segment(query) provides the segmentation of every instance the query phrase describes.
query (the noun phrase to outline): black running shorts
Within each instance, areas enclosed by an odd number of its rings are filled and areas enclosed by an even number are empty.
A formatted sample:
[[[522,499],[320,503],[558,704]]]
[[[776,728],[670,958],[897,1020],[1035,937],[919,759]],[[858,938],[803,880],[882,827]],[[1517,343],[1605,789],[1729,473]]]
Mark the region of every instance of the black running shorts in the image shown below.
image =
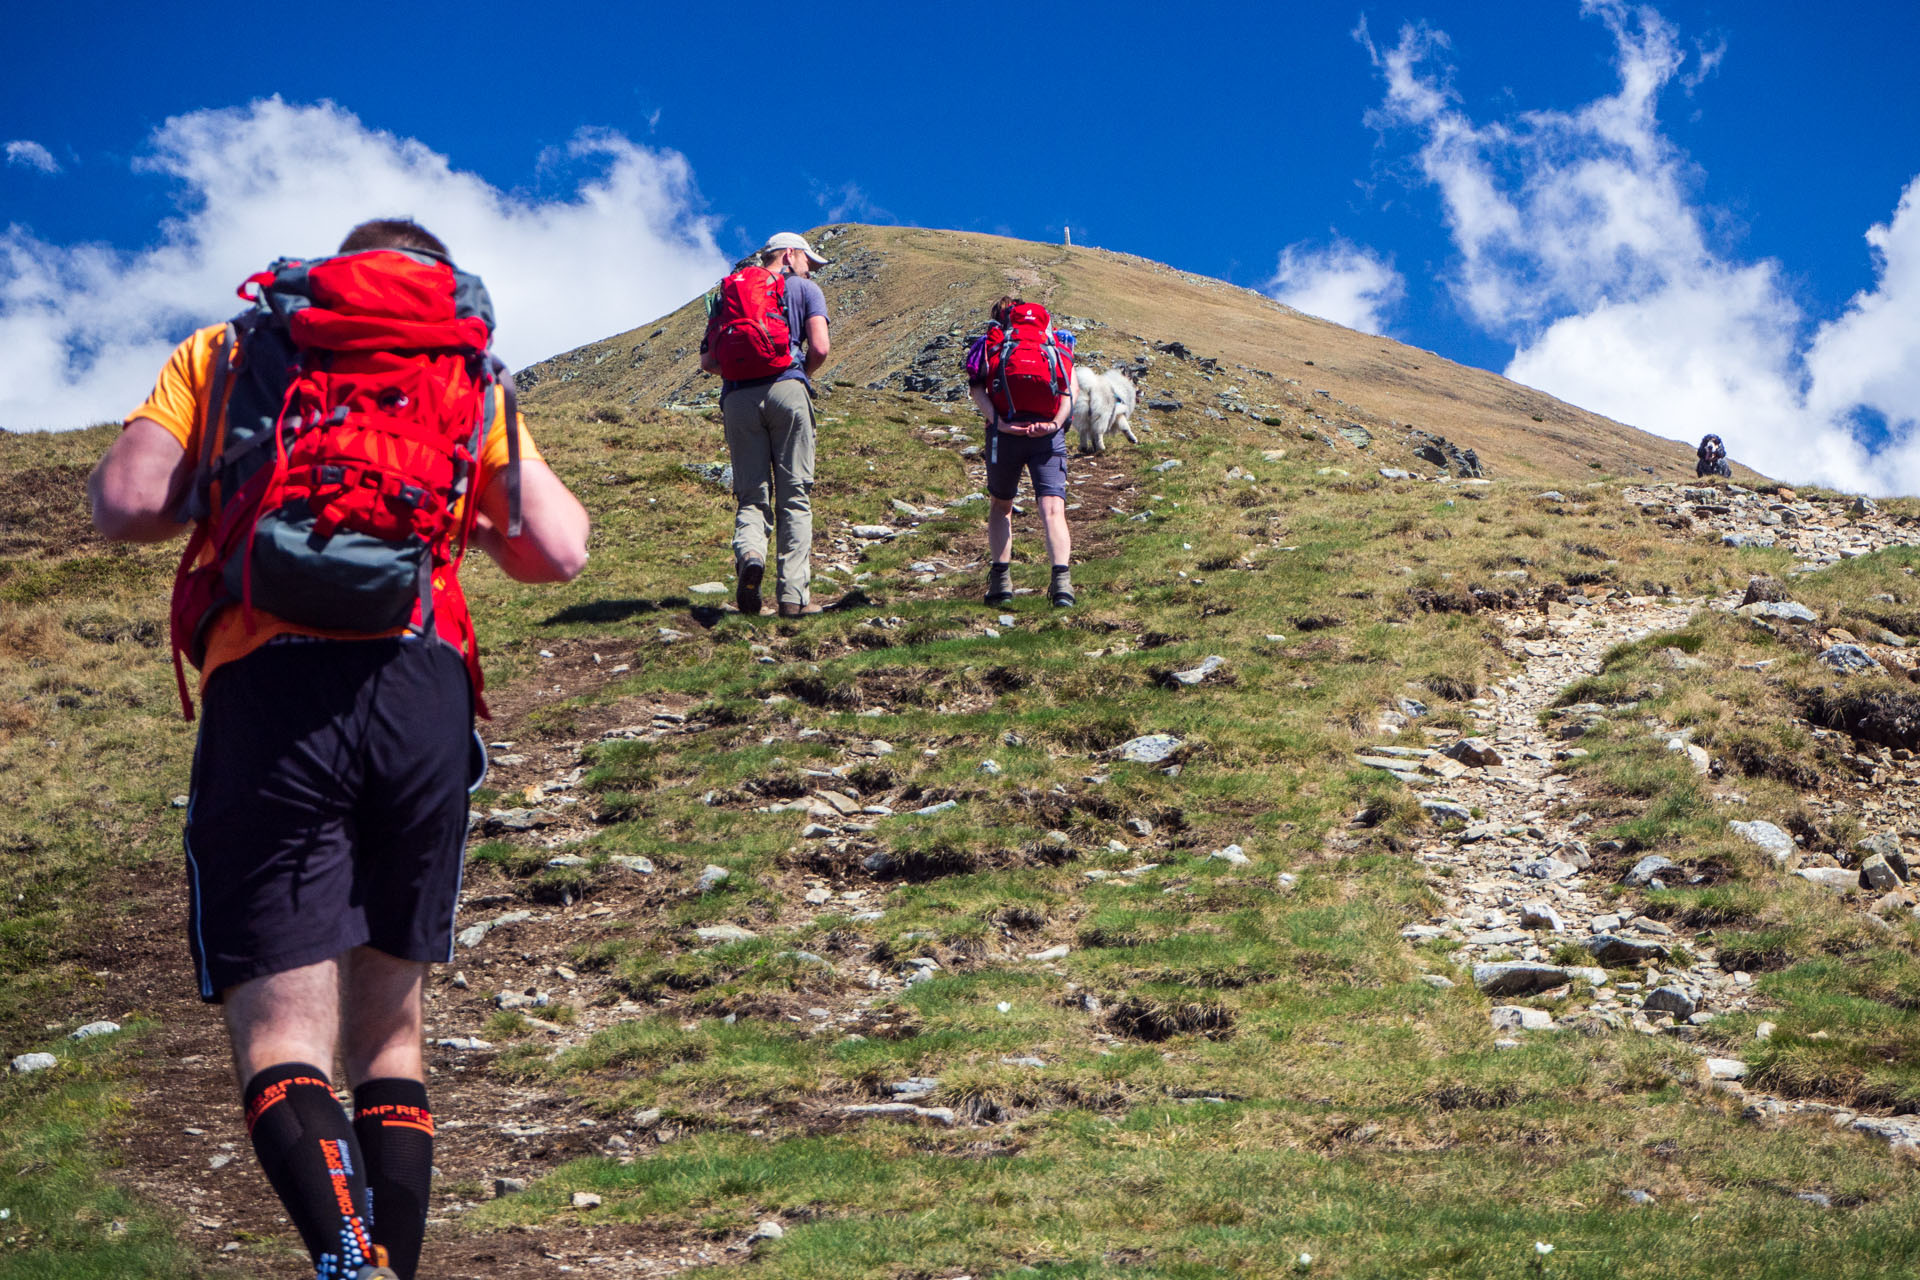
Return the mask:
[[[189,936],[203,1000],[218,1002],[232,985],[335,957],[361,944],[416,962],[449,960],[466,837],[469,794],[485,773],[484,751],[473,729],[473,699],[462,657],[445,643],[404,638],[340,641],[289,638],[273,642],[214,671],[205,690],[185,836],[190,895]]]

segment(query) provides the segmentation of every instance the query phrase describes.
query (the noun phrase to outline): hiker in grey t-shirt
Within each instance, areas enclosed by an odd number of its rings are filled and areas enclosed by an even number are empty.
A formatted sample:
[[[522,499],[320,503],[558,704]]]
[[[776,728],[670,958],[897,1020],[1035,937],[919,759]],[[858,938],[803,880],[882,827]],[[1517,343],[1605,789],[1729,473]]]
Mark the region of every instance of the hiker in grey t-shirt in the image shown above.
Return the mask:
[[[737,508],[732,545],[737,577],[736,601],[742,613],[753,617],[761,611],[761,589],[768,553],[769,530],[777,526],[776,598],[780,617],[798,617],[808,612],[812,522],[810,491],[814,481],[815,430],[810,376],[822,366],[830,350],[828,313],[823,291],[808,278],[813,267],[828,263],[797,233],[782,232],[771,237],[759,254],[762,266],[784,276],[786,318],[792,338],[793,365],[771,377],[723,383],[721,406]],[[719,363],[702,342],[701,367],[718,375]]]

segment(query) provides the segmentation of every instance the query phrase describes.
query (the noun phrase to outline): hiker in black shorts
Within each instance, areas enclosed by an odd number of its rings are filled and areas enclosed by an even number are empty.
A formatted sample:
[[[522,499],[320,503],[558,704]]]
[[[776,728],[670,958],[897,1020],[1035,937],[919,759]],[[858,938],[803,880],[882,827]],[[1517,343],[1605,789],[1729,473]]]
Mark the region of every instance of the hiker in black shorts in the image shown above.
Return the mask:
[[[412,1280],[425,1231],[435,1124],[425,1087],[423,994],[430,963],[450,960],[471,789],[484,776],[485,753],[473,730],[479,666],[452,546],[477,545],[520,582],[567,581],[585,566],[588,514],[542,460],[515,408],[510,379],[487,375],[492,310],[479,279],[456,270],[441,242],[411,220],[383,220],[354,227],[333,258],[280,260],[246,282],[260,291],[254,307],[183,341],[88,481],[95,527],[108,539],[159,543],[194,529],[175,592],[175,644],[202,672],[202,713],[185,827],[190,943],[202,999],[223,1006],[252,1147],[313,1259],[317,1280]],[[220,530],[270,530],[291,510],[329,528],[258,549],[250,536],[228,541]],[[427,395],[367,391],[362,366],[418,378]],[[314,487],[298,504],[268,504],[249,477]],[[197,616],[187,613],[193,585],[247,580],[243,599],[208,592]],[[415,566],[374,592],[364,570],[384,557]],[[354,1094],[351,1122],[333,1095],[336,1050]],[[246,447],[278,438],[301,463],[262,468],[279,451]],[[396,518],[416,532],[382,540],[374,522]],[[371,596],[387,611],[372,621],[345,613]],[[291,591],[268,608],[268,583],[278,573]],[[321,594],[320,586],[361,588],[358,596]],[[313,402],[333,411],[288,412]]]
[[[1018,323],[1034,312],[1044,325],[1045,311],[1005,295],[993,307],[990,334],[972,344],[968,359],[969,395],[986,422],[984,454],[990,506],[987,525],[990,563],[985,603],[998,606],[1012,601],[1011,565],[1012,515],[1022,469],[1028,473],[1038,506],[1051,569],[1049,595],[1054,606],[1064,608],[1076,604],[1070,573],[1071,537],[1065,513],[1067,448],[1064,428],[1072,410],[1070,365],[1051,416],[1041,411],[1003,413],[996,402],[995,369],[998,360],[988,348],[995,335],[1020,332]]]

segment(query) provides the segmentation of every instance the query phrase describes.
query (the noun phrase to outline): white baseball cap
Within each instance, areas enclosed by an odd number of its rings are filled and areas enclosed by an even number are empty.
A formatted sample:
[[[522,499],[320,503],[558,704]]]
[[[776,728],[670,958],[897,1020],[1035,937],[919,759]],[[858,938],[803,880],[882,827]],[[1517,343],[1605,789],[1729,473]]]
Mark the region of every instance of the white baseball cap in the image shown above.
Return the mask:
[[[792,232],[780,232],[771,236],[762,249],[762,253],[791,249],[803,250],[813,265],[828,265],[830,260],[817,253],[803,236]]]

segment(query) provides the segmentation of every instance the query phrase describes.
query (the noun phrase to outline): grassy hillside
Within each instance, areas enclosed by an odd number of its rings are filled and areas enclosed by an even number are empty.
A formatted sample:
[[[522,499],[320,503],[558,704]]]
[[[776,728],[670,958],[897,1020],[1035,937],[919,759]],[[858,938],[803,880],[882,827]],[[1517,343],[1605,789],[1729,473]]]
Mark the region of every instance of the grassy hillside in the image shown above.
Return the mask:
[[[826,243],[856,280],[827,281],[841,355],[822,404],[815,599],[838,606],[798,625],[729,611],[728,498],[688,467],[725,456],[703,384],[684,381],[689,313],[536,368],[526,405],[548,456],[596,516],[590,570],[560,590],[471,573],[494,688],[496,770],[480,797],[461,926],[497,922],[436,979],[429,1012],[442,1140],[428,1265],[439,1275],[666,1274],[717,1263],[771,1276],[1898,1276],[1915,1267],[1913,1149],[1867,1136],[1920,1106],[1920,931],[1906,890],[1834,892],[1795,871],[1860,868],[1859,837],[1907,829],[1917,732],[1904,642],[1920,636],[1908,503],[1859,517],[1831,498],[1648,489],[1685,451],[1591,417],[1592,457],[1542,443],[1524,391],[1425,359],[1427,409],[1394,409],[1360,357],[1385,345],[1144,263],[936,233],[855,229]],[[178,721],[161,624],[171,551],[104,548],[87,535],[78,499],[106,432],[0,440],[0,793],[9,858],[0,868],[0,1047],[55,1052],[58,1068],[0,1082],[0,1276],[287,1275],[297,1265],[231,1112],[217,1032],[188,987],[175,868],[191,731]],[[1110,292],[1081,346],[1153,361],[1144,443],[1072,467],[1082,609],[980,606],[980,480],[969,411],[885,385],[1025,268],[1061,292],[1129,289],[1152,324],[1127,322]],[[1482,453],[1491,483],[1438,476],[1386,423],[1401,415]],[[1815,620],[1791,625],[1723,612],[1756,574],[1775,576]],[[1495,996],[1475,967],[1511,961],[1561,968],[1558,985]],[[1462,777],[1426,752],[1480,733],[1511,758]],[[1769,819],[1797,839],[1781,864],[1729,831],[1728,819]],[[1643,950],[1600,960],[1585,926],[1608,913]],[[1843,677],[1815,656],[1854,636],[1882,669]],[[1702,993],[1700,1022],[1646,1003],[1665,984]],[[1155,733],[1179,740],[1158,762],[1123,759],[1125,743]],[[1514,927],[1535,896],[1554,902],[1569,928]],[[1658,886],[1619,883],[1649,853],[1679,868]],[[1016,583],[1042,586],[1035,537],[1023,527]],[[1513,868],[1578,855],[1589,864],[1537,882]],[[1744,1082],[1709,1080],[1707,1058],[1740,1059]],[[125,1029],[77,1043],[67,1033],[101,1017]],[[1780,541],[1722,539],[1767,518]],[[1343,351],[1352,383],[1311,378]]]

